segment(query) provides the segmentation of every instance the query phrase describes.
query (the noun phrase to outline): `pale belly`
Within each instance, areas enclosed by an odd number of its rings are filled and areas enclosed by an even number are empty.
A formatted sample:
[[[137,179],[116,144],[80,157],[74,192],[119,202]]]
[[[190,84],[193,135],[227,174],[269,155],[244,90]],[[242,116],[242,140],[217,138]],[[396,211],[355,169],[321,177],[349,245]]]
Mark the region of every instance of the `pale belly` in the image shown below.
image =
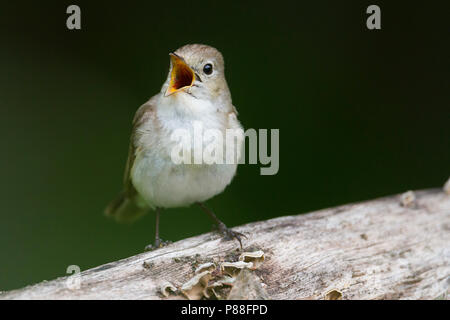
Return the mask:
[[[196,131],[200,125],[204,134],[209,129],[219,130],[222,136],[227,129],[242,129],[234,113],[219,113],[216,106],[209,101],[193,99],[190,95],[174,95],[170,100],[162,98],[157,102],[157,112],[158,126],[151,122],[139,128],[142,132],[148,132],[147,136],[143,134],[139,142],[140,149],[137,153],[131,173],[132,182],[139,194],[150,207],[161,207],[165,208],[187,206],[198,201],[204,201],[222,192],[234,177],[237,167],[236,161],[232,164],[206,164],[211,162],[207,162],[203,164],[177,164],[171,157],[174,147],[179,144],[172,139],[172,135],[180,129],[186,130],[188,139],[192,143],[184,145],[189,149],[195,146]],[[244,137],[243,131],[237,134],[236,154],[240,154],[243,145]],[[204,151],[212,144],[205,134],[202,138]],[[222,140],[213,140],[223,149],[224,136]],[[195,154],[192,148],[191,153]],[[228,151],[228,146],[224,146]],[[233,145],[230,150],[234,150]]]
[[[222,192],[231,181],[236,173],[237,164],[213,164],[209,165],[205,164],[200,165],[190,164],[175,164],[168,158],[162,158],[158,155],[147,152],[136,159],[132,174],[133,183],[135,187],[140,195],[150,207],[161,207],[166,208],[186,206],[199,201],[204,201]]]

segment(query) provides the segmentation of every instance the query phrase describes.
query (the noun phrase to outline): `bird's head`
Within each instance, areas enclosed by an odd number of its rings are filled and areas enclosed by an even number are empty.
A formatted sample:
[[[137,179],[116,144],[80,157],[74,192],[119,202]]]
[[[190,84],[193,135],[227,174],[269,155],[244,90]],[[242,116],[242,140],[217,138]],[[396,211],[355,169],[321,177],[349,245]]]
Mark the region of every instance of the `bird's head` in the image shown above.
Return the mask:
[[[216,49],[207,45],[195,44],[190,44],[182,47],[170,54],[170,69],[167,81],[163,87],[164,97],[173,97],[180,94],[189,94],[198,99],[203,99],[214,100],[218,98],[228,98],[230,94],[225,78],[224,69],[224,60],[221,53]]]

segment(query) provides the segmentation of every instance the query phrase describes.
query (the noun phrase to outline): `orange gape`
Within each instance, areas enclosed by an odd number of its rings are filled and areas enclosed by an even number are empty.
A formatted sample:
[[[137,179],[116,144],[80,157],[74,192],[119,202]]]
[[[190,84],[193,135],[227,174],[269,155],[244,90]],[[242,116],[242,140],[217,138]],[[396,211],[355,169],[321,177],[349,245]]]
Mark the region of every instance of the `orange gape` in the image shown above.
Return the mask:
[[[191,87],[195,80],[195,74],[193,70],[185,63],[183,59],[172,53],[170,55],[173,67],[172,69],[170,82],[168,91],[167,92],[169,95],[182,89],[186,87]]]

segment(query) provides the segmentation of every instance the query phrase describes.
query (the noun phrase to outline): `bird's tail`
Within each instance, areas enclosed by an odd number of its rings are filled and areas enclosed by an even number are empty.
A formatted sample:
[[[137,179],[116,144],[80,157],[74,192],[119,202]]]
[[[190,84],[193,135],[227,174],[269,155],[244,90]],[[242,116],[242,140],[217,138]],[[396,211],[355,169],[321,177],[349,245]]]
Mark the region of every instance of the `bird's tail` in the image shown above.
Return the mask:
[[[129,223],[133,222],[145,214],[149,211],[149,207],[143,204],[139,200],[137,195],[133,197],[128,197],[122,190],[114,200],[109,203],[105,210],[105,215],[114,218],[117,222]]]

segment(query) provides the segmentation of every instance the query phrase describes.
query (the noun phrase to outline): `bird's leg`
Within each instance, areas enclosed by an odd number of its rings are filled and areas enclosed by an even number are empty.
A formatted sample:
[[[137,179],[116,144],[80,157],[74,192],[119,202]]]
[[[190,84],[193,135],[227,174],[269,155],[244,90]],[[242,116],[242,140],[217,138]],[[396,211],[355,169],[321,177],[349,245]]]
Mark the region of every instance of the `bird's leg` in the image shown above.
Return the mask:
[[[156,216],[155,231],[155,240],[153,245],[148,245],[145,247],[145,251],[149,251],[157,249],[166,245],[170,244],[170,241],[162,241],[159,236],[159,230],[160,212],[160,208],[156,208],[155,211]]]
[[[242,245],[241,238],[247,238],[244,234],[237,232],[234,231],[228,228],[223,222],[218,219],[214,212],[207,208],[203,203],[197,201],[197,205],[212,218],[217,225],[219,230],[224,236],[225,239],[228,240],[235,239],[239,241],[241,249],[242,249]]]
[[[161,243],[161,240],[159,236],[159,227],[160,213],[160,209],[158,208],[156,208],[156,214],[155,231],[155,239],[154,246],[157,248],[159,248]]]

